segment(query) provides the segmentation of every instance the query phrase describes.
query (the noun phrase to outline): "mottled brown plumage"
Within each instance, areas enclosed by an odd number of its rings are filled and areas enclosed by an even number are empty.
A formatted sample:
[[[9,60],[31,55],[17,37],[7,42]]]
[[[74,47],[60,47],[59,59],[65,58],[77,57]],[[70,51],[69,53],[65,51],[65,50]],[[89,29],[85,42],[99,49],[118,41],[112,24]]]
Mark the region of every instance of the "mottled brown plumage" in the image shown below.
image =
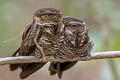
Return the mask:
[[[69,59],[71,58],[80,57],[85,58],[89,56],[91,54],[89,54],[93,47],[93,43],[94,42],[90,41],[88,34],[88,28],[85,23],[85,22],[79,19],[70,17],[67,17],[63,19],[63,22],[65,26],[65,33],[64,44],[62,44],[60,48],[58,49],[60,50],[57,50],[54,56],[56,58],[66,59],[69,58]],[[57,73],[59,78],[61,78],[64,71],[65,71],[69,69],[74,66],[77,62],[77,61],[73,62],[67,62],[63,63],[57,62],[53,62],[51,63],[49,68],[50,74],[51,75],[55,75]]]
[[[12,55],[15,56],[28,56],[33,55],[39,58],[44,58],[44,59],[46,58],[45,55],[50,54],[54,52],[54,49],[58,49],[62,42],[64,37],[64,26],[62,22],[62,15],[60,11],[56,9],[52,8],[43,8],[38,10],[37,10],[34,15],[33,17],[33,21],[28,24],[25,28],[24,32],[23,33],[21,47]],[[29,64],[12,64],[10,65],[10,69],[11,71],[16,70],[19,66],[22,70],[22,72],[20,74],[20,78],[23,79],[27,77],[31,74],[39,69],[45,65],[45,63],[31,63]]]

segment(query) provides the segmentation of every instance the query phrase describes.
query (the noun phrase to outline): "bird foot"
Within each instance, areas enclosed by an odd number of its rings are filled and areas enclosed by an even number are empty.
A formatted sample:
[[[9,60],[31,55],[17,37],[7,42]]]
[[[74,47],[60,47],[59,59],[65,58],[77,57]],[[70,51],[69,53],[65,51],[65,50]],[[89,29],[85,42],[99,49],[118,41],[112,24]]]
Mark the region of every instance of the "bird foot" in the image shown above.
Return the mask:
[[[44,55],[42,59],[44,60],[42,61],[47,61],[47,59]]]
[[[86,55],[88,56],[82,57],[82,58],[86,60],[89,60],[90,56],[90,54]]]
[[[41,55],[39,53],[35,53],[35,56],[37,59],[41,59]]]

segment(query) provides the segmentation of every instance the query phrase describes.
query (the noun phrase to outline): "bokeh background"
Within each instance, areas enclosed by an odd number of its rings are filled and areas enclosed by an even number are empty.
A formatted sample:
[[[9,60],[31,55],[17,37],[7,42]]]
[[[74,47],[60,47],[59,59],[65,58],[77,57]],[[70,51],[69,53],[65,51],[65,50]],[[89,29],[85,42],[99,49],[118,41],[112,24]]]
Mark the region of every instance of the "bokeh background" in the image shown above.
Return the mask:
[[[95,43],[95,44],[93,52],[103,51],[110,50],[119,50],[120,48],[120,0],[0,0],[0,57],[6,57],[11,56],[14,51],[20,46],[21,40],[21,35],[23,31],[26,24],[31,20],[34,13],[37,9],[51,7],[60,9],[64,16],[69,16],[76,17],[82,19],[88,24],[89,30],[89,34],[91,38]],[[120,80],[120,59],[112,59],[110,60],[100,60],[85,62],[81,62],[77,63],[74,67],[67,71],[65,71],[61,80]],[[51,77],[49,74],[48,70],[49,62],[45,67],[35,73],[26,79],[27,80],[59,80],[57,76],[57,75]],[[0,80],[20,80],[19,78],[19,74],[21,70],[20,69],[16,70],[18,71],[10,72],[8,64],[4,66],[0,66]]]

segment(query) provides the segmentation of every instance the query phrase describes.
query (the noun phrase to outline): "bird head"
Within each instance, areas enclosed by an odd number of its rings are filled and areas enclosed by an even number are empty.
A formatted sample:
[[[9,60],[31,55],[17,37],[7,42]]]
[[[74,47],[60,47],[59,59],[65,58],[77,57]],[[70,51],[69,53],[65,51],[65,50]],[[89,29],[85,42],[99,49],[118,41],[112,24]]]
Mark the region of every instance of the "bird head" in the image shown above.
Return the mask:
[[[63,22],[65,26],[65,35],[66,39],[68,39],[73,45],[78,46],[84,46],[85,43],[89,41],[88,32],[88,27],[87,27],[85,22],[83,20],[76,18],[69,17],[65,17],[64,19],[63,17]]]

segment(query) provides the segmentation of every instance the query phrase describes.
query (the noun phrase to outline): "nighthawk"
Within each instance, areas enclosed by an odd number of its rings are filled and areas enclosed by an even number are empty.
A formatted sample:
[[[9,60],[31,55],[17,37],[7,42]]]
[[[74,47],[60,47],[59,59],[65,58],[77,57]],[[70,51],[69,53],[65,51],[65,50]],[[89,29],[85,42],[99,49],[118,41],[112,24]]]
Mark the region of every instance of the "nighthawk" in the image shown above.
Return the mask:
[[[15,56],[30,56],[32,55],[37,57],[38,58],[42,58],[46,59],[45,55],[53,53],[56,50],[54,49],[59,49],[59,44],[60,46],[63,42],[64,38],[64,26],[62,22],[63,21],[62,14],[58,9],[50,8],[43,8],[38,10],[34,13],[33,20],[33,21],[28,24],[25,28],[24,33],[23,31],[22,42],[20,48],[12,55]],[[17,64],[11,64],[10,66],[10,70],[13,71],[20,67],[22,71],[20,74],[20,78],[23,79],[27,77],[33,73],[34,72],[43,67],[46,63],[45,62],[42,62],[38,63],[33,63]]]
[[[85,23],[85,22],[77,18],[67,17],[64,18],[64,20],[62,14],[58,9],[50,8],[43,8],[38,10],[34,13],[33,20],[26,26],[22,36],[22,41],[21,45],[18,49],[12,56],[35,56],[40,59],[43,58],[44,60],[46,59],[46,55],[50,55],[54,57],[56,59],[71,59],[76,57],[80,57],[85,58],[89,56],[91,51],[93,47],[93,42],[91,41],[90,40],[88,33],[88,28]],[[20,74],[20,78],[23,79],[29,76],[36,71],[41,68],[47,63],[45,62],[41,62],[37,63],[33,63],[15,64],[11,64],[10,66],[10,70],[13,71],[19,68],[21,68],[22,72]],[[77,63],[77,61],[73,62],[66,62],[62,63],[58,62],[51,62],[49,69],[50,73],[50,75],[53,75],[58,74],[58,77],[61,78],[64,71],[68,70],[69,69]]]
[[[62,44],[60,48],[56,51],[57,52],[53,54],[55,58],[71,59],[77,57],[87,58],[90,54],[91,49],[92,51],[93,46],[93,42],[91,41],[90,40],[88,33],[88,27],[87,27],[85,22],[80,19],[76,18],[69,17],[65,17],[63,20],[64,26],[65,26],[64,37],[65,35],[64,40],[64,44]],[[74,66],[77,62],[77,61],[73,62],[66,62],[62,63],[58,62],[53,62],[51,63],[49,68],[50,74],[51,75],[55,75],[57,73],[59,78],[61,78],[64,71],[68,70],[69,69]]]

